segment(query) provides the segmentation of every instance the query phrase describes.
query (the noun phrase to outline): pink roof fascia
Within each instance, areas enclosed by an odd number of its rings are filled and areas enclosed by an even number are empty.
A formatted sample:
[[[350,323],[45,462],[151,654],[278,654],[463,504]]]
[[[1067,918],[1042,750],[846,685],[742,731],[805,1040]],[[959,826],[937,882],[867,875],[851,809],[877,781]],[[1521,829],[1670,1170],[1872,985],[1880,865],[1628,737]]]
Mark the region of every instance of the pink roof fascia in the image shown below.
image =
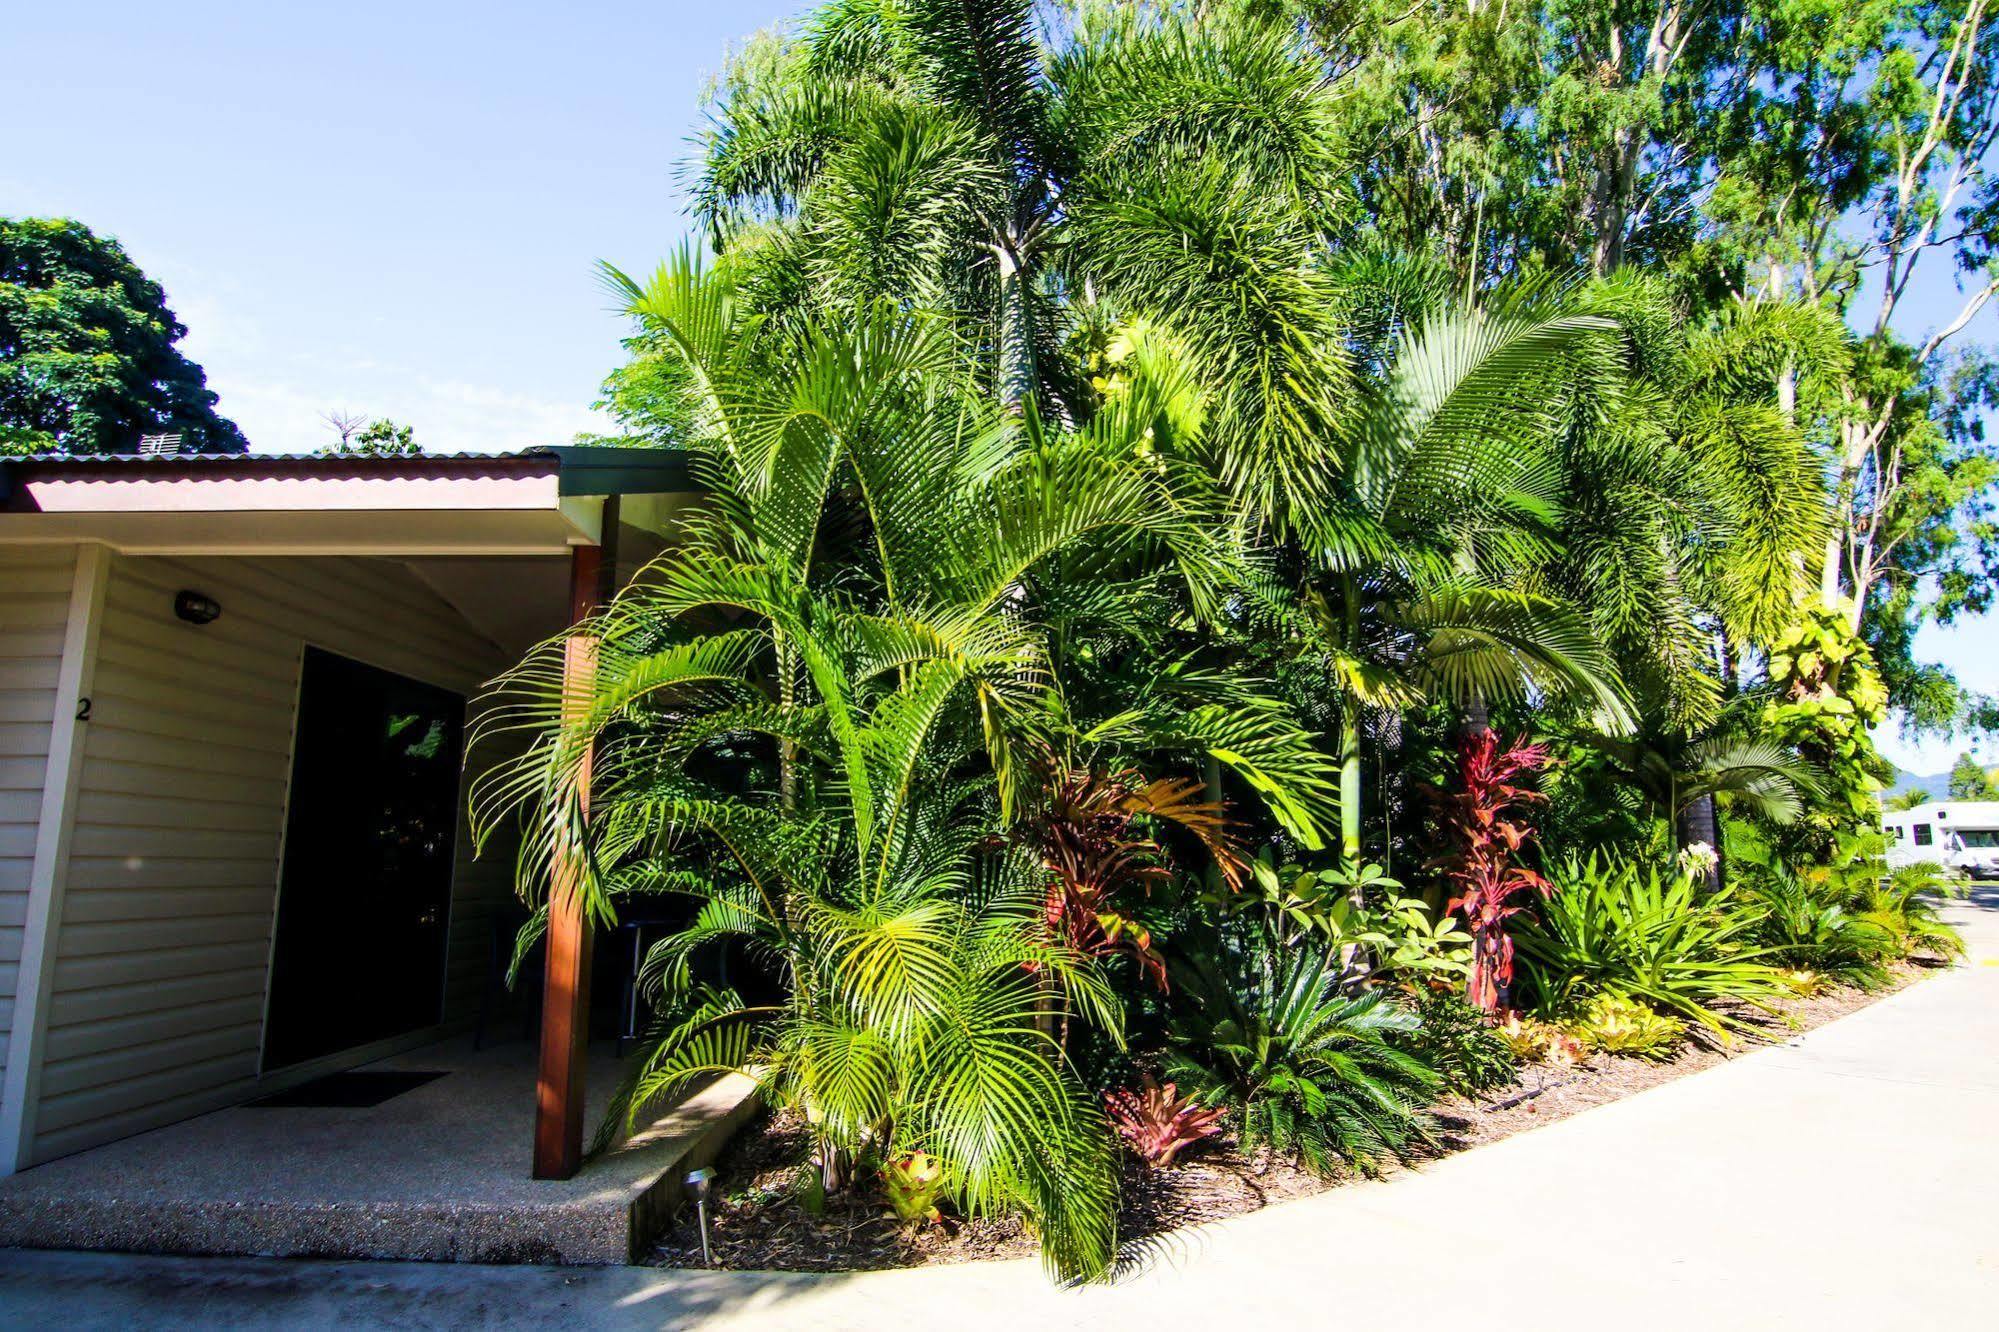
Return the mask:
[[[491,511],[558,510],[558,462],[551,456],[508,456],[488,458],[342,459],[282,459],[263,465],[240,457],[218,462],[191,458],[144,466],[67,461],[26,465],[17,472],[17,492],[3,507],[48,513],[220,512],[478,510]]]

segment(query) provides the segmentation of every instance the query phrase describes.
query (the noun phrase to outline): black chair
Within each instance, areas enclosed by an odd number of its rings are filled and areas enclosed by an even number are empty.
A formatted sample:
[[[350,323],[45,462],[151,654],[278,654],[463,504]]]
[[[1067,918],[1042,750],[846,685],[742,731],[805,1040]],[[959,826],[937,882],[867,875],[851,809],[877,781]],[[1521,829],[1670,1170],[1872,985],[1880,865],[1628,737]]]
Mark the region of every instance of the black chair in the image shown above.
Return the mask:
[[[683,928],[687,921],[686,908],[664,910],[659,906],[642,902],[628,904],[620,909],[618,923],[612,934],[612,952],[624,963],[620,986],[616,1051],[622,1057],[628,1044],[642,1036],[647,1025],[647,1015],[637,981],[649,946],[667,928]]]

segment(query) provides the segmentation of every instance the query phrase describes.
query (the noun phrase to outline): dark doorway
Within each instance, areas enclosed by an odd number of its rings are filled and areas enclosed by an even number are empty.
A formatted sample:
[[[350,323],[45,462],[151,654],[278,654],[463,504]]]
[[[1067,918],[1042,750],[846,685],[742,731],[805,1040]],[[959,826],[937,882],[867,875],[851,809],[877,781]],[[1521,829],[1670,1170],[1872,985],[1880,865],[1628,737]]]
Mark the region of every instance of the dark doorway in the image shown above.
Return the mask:
[[[440,1021],[457,811],[465,701],[462,696],[311,647],[305,650],[278,907],[263,1068],[275,1069],[432,1025]]]

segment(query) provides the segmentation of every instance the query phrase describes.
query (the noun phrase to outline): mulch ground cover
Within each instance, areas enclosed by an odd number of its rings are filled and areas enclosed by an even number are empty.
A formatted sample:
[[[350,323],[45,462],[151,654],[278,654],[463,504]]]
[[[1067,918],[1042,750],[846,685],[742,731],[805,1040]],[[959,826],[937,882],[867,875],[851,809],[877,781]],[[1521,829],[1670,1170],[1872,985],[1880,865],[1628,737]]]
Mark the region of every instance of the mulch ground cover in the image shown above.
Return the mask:
[[[817,1215],[802,1203],[798,1188],[810,1144],[805,1124],[787,1111],[763,1115],[737,1136],[720,1160],[710,1212],[710,1241],[715,1267],[742,1270],[853,1271],[1033,1255],[1036,1244],[1016,1220],[947,1219],[943,1225],[904,1227],[875,1198],[835,1195]],[[1597,1054],[1579,1065],[1527,1065],[1515,1086],[1475,1098],[1454,1098],[1436,1107],[1442,1155],[1493,1142],[1698,1071],[1771,1042],[1782,1042],[1877,1001],[1928,973],[1923,967],[1898,969],[1888,987],[1870,992],[1841,988],[1790,1004],[1781,1015],[1740,1014],[1760,1030],[1764,1039],[1725,1043],[1697,1034],[1670,1060],[1654,1061]],[[1358,1176],[1323,1179],[1268,1154],[1247,1155],[1226,1135],[1200,1145],[1168,1169],[1155,1169],[1126,1154],[1119,1234],[1129,1249],[1183,1229],[1337,1187]],[[686,1209],[652,1256],[662,1266],[701,1266],[701,1238],[693,1209]]]

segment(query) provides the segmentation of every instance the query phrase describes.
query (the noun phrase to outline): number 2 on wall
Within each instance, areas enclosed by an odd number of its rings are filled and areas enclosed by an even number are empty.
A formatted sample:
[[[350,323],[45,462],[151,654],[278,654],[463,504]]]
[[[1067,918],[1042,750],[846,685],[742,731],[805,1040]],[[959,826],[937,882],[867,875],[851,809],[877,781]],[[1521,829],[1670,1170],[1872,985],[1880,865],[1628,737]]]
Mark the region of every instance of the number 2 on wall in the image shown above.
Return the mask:
[[[88,697],[84,697],[79,700],[75,717],[79,721],[90,721],[93,701]]]

